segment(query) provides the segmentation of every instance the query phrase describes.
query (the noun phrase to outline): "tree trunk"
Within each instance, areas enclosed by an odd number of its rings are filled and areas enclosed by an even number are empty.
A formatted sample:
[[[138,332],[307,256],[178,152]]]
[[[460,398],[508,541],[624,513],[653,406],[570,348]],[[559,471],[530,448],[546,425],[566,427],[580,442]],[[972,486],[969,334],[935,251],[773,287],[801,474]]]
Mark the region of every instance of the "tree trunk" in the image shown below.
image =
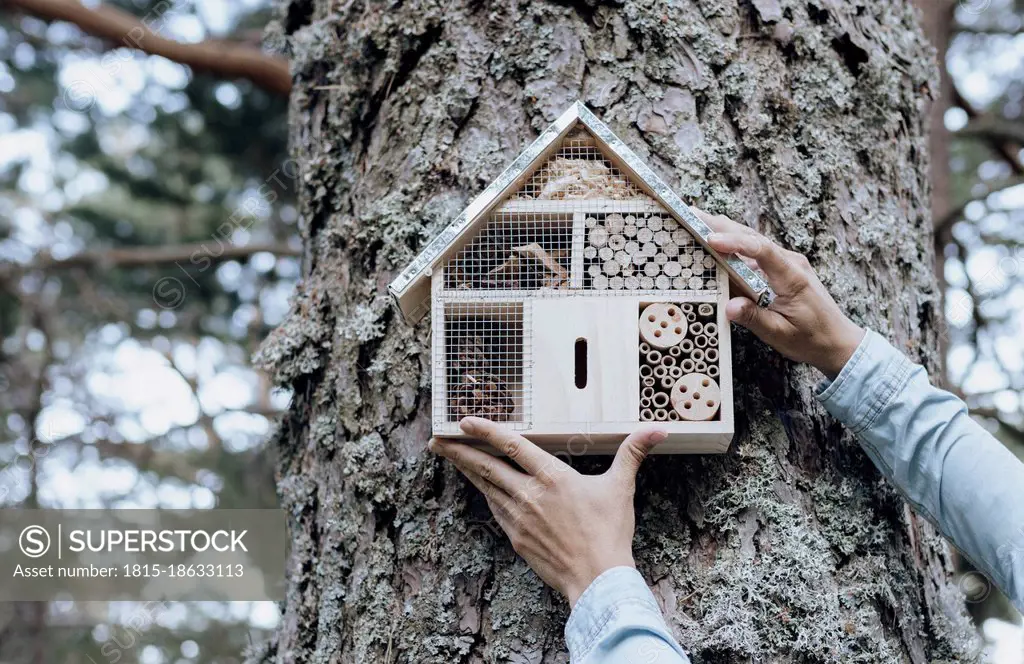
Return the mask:
[[[307,271],[288,318],[265,344],[258,358],[295,397],[276,440],[281,500],[292,521],[290,588],[277,638],[252,653],[254,662],[566,662],[562,631],[569,607],[533,574],[491,523],[483,499],[452,467],[424,451],[430,427],[428,325],[406,326],[391,307],[385,286],[413,255],[575,98],[583,100],[688,200],[744,221],[808,256],[834,295],[858,322],[876,329],[931,369],[937,367],[938,293],[935,286],[927,178],[927,103],[939,81],[909,0],[777,0],[680,2],[669,6],[646,1],[349,3],[285,1],[270,39],[291,52],[293,79],[291,130],[305,234]],[[820,374],[782,359],[743,331],[735,341],[738,434],[729,455],[651,458],[640,472],[635,557],[681,643],[697,662],[899,662],[971,661],[973,642],[944,542],[883,482],[849,433],[828,417],[812,396]],[[607,467],[608,458],[584,458],[576,466],[593,473]]]

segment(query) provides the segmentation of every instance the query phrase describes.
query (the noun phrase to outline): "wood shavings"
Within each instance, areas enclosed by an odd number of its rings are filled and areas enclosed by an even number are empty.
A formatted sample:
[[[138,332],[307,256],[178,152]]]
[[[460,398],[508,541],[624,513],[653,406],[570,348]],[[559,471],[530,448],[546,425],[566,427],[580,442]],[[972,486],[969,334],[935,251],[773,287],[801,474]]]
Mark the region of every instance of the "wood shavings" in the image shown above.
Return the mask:
[[[579,159],[556,157],[548,161],[545,166],[546,182],[535,198],[545,200],[594,199],[598,198],[617,199],[628,198],[634,195],[628,186],[615,178],[611,168],[603,160]]]

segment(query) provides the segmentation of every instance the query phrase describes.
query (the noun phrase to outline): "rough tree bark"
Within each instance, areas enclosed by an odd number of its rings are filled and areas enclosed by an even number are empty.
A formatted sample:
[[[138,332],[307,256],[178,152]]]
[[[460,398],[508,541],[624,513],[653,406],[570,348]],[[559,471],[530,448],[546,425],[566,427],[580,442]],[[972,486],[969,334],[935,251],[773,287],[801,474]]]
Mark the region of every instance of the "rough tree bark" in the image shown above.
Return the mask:
[[[487,506],[458,474],[423,450],[429,434],[428,328],[403,324],[385,296],[390,278],[543,128],[577,97],[587,103],[688,199],[770,233],[786,246],[806,253],[846,310],[931,368],[937,367],[937,302],[929,215],[927,103],[939,80],[909,0],[738,0],[588,2],[338,2],[284,1],[270,39],[290,54],[294,77],[291,120],[294,156],[303,166],[300,192],[308,268],[289,316],[258,357],[295,396],[275,443],[279,457],[279,491],[292,520],[290,585],[282,626],[274,640],[250,654],[254,662],[566,662],[562,631],[568,608],[517,558],[504,537],[489,534]],[[638,479],[636,558],[681,642],[697,662],[924,662],[973,660],[973,643],[944,542],[883,482],[853,440],[812,398],[817,372],[787,363],[741,331],[735,348],[740,429],[731,452],[723,456],[651,458]],[[577,459],[582,469],[600,471],[608,459]]]

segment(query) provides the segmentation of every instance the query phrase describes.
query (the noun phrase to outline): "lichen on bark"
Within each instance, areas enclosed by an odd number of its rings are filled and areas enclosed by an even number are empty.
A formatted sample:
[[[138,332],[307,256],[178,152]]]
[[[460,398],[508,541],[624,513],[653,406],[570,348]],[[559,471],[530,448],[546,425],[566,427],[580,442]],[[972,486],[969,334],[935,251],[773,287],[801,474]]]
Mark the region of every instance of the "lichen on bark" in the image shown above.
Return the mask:
[[[257,359],[296,395],[273,444],[279,457],[279,492],[292,524],[290,582],[282,626],[273,640],[252,650],[252,662],[567,662],[562,631],[568,607],[531,573],[494,526],[481,499],[453,469],[425,452],[429,429],[429,326],[406,326],[390,306],[385,286],[416,252],[573,100],[582,99],[687,200],[745,222],[808,256],[829,288],[854,319],[881,332],[929,368],[937,367],[938,296],[933,279],[928,205],[926,107],[938,78],[909,3],[886,0],[727,0],[586,2],[346,2],[282,0],[268,36],[292,58],[292,156],[302,165],[300,197],[307,269],[286,322],[266,341]],[[949,555],[929,525],[912,516],[843,430],[812,398],[818,374],[787,362],[737,330],[734,359],[739,430],[731,453],[715,457],[655,457],[647,462],[638,480],[636,558],[680,641],[696,662],[891,662],[974,661],[974,643],[956,591],[949,584]],[[608,459],[575,459],[585,471],[601,471]]]

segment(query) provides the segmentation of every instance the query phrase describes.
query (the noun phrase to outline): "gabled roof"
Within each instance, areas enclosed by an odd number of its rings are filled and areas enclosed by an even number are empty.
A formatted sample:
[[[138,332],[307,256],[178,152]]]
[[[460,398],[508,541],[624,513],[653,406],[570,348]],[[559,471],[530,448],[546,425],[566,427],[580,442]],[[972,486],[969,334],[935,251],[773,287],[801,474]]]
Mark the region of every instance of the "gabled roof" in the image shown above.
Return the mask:
[[[472,230],[507,195],[513,191],[521,179],[542,164],[568,132],[580,123],[589,130],[602,150],[615,157],[628,177],[663,206],[687,228],[704,247],[727,271],[735,284],[743,294],[765,307],[775,297],[766,281],[735,256],[722,256],[709,247],[706,242],[711,230],[650,168],[580,101],[576,101],[501,173],[487,188],[420,252],[418,256],[390,283],[389,290],[407,320],[414,323],[429,310],[431,269],[461,238]]]

